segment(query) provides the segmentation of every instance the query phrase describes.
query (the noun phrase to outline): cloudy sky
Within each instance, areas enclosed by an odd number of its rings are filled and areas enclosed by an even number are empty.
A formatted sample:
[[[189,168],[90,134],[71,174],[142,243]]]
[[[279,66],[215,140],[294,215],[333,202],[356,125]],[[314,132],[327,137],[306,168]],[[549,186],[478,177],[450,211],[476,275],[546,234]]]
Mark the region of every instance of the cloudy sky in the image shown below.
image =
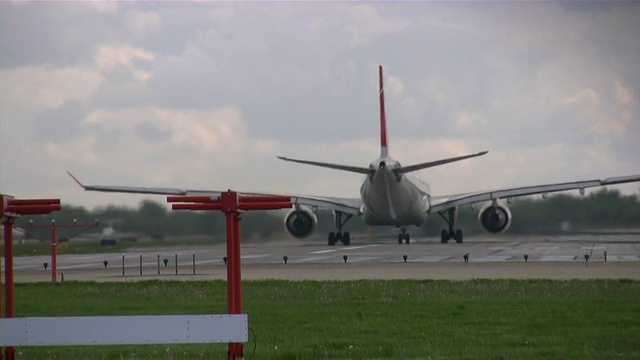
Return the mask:
[[[88,206],[137,205],[142,196],[83,192],[66,174],[67,169],[88,184],[154,186],[221,190],[228,189],[357,197],[362,178],[358,175],[282,162],[277,155],[365,166],[379,154],[377,65],[384,65],[391,155],[406,164],[489,150],[486,156],[419,172],[436,195],[506,187],[640,173],[640,2],[596,3],[413,3],[250,3],[113,2],[91,3],[0,3],[0,108],[1,134],[0,191],[18,197],[60,197],[64,203]],[[639,193],[640,183],[619,187],[626,193]]]

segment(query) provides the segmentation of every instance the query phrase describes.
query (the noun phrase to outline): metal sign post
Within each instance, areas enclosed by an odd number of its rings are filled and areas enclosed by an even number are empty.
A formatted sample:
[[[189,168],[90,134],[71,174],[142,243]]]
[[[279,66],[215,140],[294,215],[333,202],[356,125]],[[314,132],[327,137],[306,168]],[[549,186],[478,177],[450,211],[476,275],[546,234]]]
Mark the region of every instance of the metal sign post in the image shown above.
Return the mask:
[[[240,224],[242,212],[254,210],[264,210],[292,208],[291,198],[284,196],[239,196],[237,192],[229,190],[221,194],[219,198],[204,196],[173,196],[167,197],[167,202],[172,203],[172,210],[218,210],[224,212],[226,216],[227,264],[228,310],[229,314],[242,314],[241,254],[241,233]],[[244,357],[244,343],[229,343],[228,359],[233,360]]]
[[[51,226],[51,241],[34,236],[41,242],[46,243],[51,245],[51,276],[52,282],[57,282],[57,247],[61,244],[58,240],[58,228],[72,228],[76,229],[76,232],[66,237],[69,240],[95,227],[99,226],[99,222],[97,220],[93,223],[78,223],[75,218],[72,224],[57,224],[55,220],[51,220],[51,224],[34,224],[30,221],[29,225],[13,225],[13,228],[27,235],[29,229],[46,228]]]
[[[0,194],[0,214],[2,217],[4,229],[4,248],[5,270],[5,318],[13,318],[15,314],[14,295],[13,256],[13,225],[14,219],[23,215],[44,214],[48,214],[54,211],[59,211],[61,208],[59,199],[14,199],[14,197],[9,195]],[[6,347],[5,356],[7,360],[13,360],[15,357],[15,349],[12,347]]]

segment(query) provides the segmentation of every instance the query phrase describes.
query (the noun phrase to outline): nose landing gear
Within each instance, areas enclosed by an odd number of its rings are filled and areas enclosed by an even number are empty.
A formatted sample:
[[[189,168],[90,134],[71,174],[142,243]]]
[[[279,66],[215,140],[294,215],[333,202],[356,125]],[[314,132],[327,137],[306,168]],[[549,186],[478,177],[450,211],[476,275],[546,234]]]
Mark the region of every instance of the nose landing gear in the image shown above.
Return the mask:
[[[401,244],[403,243],[403,239],[407,245],[408,244],[410,243],[410,234],[406,232],[406,229],[402,227],[400,235],[399,233],[398,236],[398,243]]]

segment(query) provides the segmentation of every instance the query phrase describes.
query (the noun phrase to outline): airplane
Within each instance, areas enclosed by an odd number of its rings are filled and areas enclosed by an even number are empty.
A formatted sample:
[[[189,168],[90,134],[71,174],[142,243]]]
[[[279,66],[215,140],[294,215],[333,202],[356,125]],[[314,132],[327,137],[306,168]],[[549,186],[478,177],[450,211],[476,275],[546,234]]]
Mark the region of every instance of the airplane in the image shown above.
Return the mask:
[[[361,216],[366,224],[377,226],[394,226],[399,228],[398,243],[410,243],[410,235],[407,231],[409,226],[420,226],[430,215],[437,214],[446,222],[446,228],[442,229],[440,239],[442,244],[454,239],[458,243],[463,243],[463,231],[456,226],[458,207],[486,202],[479,212],[479,222],[486,231],[496,234],[507,232],[513,217],[504,201],[516,197],[540,194],[545,198],[548,193],[578,189],[583,196],[586,188],[640,181],[640,175],[634,175],[579,181],[509,188],[433,197],[428,183],[412,174],[417,171],[485,155],[487,151],[405,166],[390,156],[388,142],[383,77],[383,68],[379,65],[380,155],[366,167],[353,166],[297,159],[277,156],[284,161],[356,173],[364,175],[359,198],[348,198],[296,195],[292,195],[293,209],[286,214],[284,221],[286,230],[295,238],[303,239],[314,233],[317,223],[316,211],[321,208],[332,210],[334,215],[335,231],[328,232],[327,243],[331,246],[340,243],[350,246],[351,234],[343,229],[346,224],[354,215]],[[86,191],[219,197],[222,191],[190,190],[163,188],[122,186],[85,185],[69,172],[74,181]],[[280,194],[239,192],[240,195],[284,195]]]

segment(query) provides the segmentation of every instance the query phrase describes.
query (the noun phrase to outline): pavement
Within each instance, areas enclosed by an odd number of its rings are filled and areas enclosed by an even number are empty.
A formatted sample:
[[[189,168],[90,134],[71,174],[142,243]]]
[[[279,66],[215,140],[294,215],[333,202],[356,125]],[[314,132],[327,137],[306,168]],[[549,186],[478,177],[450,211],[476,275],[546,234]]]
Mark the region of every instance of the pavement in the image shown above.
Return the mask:
[[[322,241],[289,240],[265,243],[247,243],[242,245],[242,275],[244,280],[278,279],[297,280],[416,279],[444,279],[461,280],[479,278],[502,278],[527,279],[533,278],[570,279],[624,278],[640,280],[640,237],[635,234],[623,235],[525,236],[477,237],[466,239],[464,244],[441,244],[435,239],[413,239],[411,244],[398,244],[394,242],[372,242],[354,239],[351,246],[328,246]],[[219,244],[205,247],[187,248],[143,249],[119,253],[58,256],[57,280],[106,281],[135,281],[156,279],[171,280],[197,280],[226,279],[225,246]],[[14,258],[14,278],[16,282],[51,281],[51,268],[44,270],[43,263],[52,263],[48,255]]]

